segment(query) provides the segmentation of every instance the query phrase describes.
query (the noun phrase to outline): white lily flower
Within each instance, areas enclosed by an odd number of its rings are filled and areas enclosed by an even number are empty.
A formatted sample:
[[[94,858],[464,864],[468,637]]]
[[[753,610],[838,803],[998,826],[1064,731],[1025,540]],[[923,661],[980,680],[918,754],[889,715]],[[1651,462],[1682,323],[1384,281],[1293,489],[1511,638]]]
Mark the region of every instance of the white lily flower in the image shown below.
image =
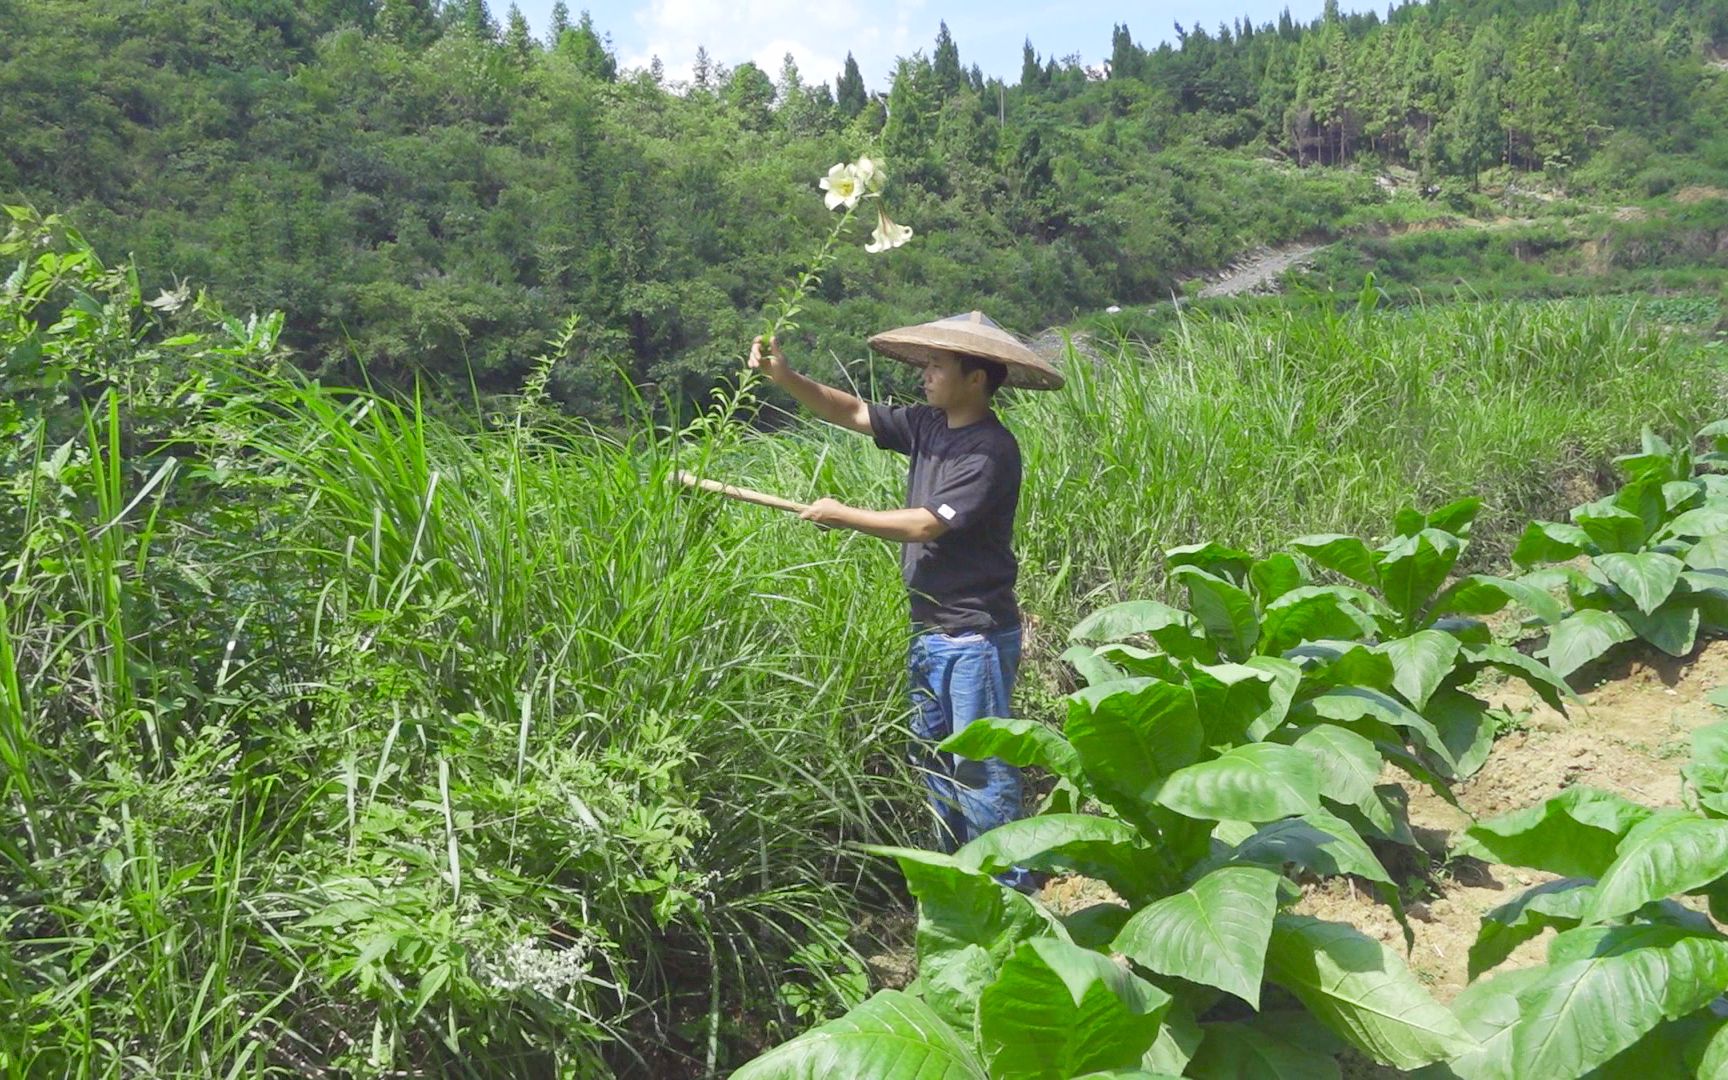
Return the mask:
[[[893,249],[903,245],[912,238],[913,230],[910,226],[893,223],[879,207],[878,212],[878,223],[865,250],[870,253],[877,253]]]
[[[887,176],[878,163],[867,157],[861,157],[852,167],[866,191],[871,194],[880,195],[884,188],[887,181]]]
[[[819,187],[826,192],[824,200],[827,208],[833,210],[841,206],[852,210],[864,194],[864,183],[853,165],[837,162],[819,182]]]

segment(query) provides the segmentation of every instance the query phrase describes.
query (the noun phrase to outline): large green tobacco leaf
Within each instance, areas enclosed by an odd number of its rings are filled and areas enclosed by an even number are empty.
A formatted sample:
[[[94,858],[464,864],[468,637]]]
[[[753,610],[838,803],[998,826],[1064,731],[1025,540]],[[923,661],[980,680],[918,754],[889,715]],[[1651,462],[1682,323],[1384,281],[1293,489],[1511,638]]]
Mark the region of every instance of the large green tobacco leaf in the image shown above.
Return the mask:
[[[1492,667],[1524,682],[1542,698],[1549,706],[1562,713],[1566,712],[1565,699],[1572,696],[1572,691],[1565,681],[1548,666],[1506,646],[1489,644],[1485,645],[1468,645],[1464,647],[1459,672],[1463,679],[1473,677],[1482,667]]]
[[[1623,611],[1622,617],[1638,636],[1671,656],[1684,657],[1694,648],[1701,625],[1701,613],[1698,607],[1679,603],[1670,603],[1648,617],[1637,611]]]
[[[1319,771],[1312,757],[1303,751],[1271,743],[1256,743],[1234,748],[1219,757],[1177,771],[1163,781],[1156,794],[1156,802],[1180,814],[1198,820],[1236,820],[1261,822],[1319,810]]]
[[[1224,579],[1193,566],[1178,566],[1171,569],[1171,579],[1185,585],[1189,591],[1190,608],[1205,629],[1207,635],[1227,658],[1240,661],[1251,655],[1259,638],[1260,626],[1253,599],[1249,594]]]
[[[1676,537],[1692,539],[1700,539],[1728,532],[1728,500],[1713,498],[1705,501],[1704,505],[1681,513],[1668,522],[1658,534],[1662,537]]]
[[[1424,710],[1430,697],[1451,673],[1462,646],[1458,639],[1441,631],[1429,629],[1382,644],[1379,648],[1391,661],[1394,670],[1393,685],[1417,711]]]
[[[1728,570],[1728,532],[1721,532],[1703,538],[1688,549],[1683,559],[1684,564],[1691,570]]]
[[[1635,631],[1621,618],[1607,611],[1584,609],[1575,612],[1552,628],[1548,644],[1537,653],[1559,676],[1566,677],[1584,665],[1600,657],[1615,645],[1636,637]]]
[[[1203,1026],[1204,1038],[1186,1074],[1199,1080],[1338,1080],[1341,1074],[1337,1056],[1342,1044],[1300,1012],[1263,1013],[1249,1021],[1209,1023]]]
[[[1501,610],[1510,602],[1518,603],[1545,623],[1557,622],[1564,616],[1564,608],[1550,592],[1527,582],[1482,575],[1469,575],[1448,586],[1436,600],[1430,613],[1431,617],[1450,614],[1474,616],[1492,614]]]
[[[1601,552],[1609,553],[1638,551],[1641,547],[1650,529],[1641,515],[1615,505],[1608,499],[1575,508],[1570,512],[1573,520]]]
[[[1379,942],[1348,926],[1302,916],[1278,915],[1267,952],[1267,977],[1296,995],[1320,1021],[1378,1061],[1404,1070],[1460,1056],[1476,1045],[1451,1012],[1431,998],[1399,958]]]
[[[1517,995],[1520,1017],[1509,1029],[1511,1048],[1506,1072],[1480,1072],[1471,1077],[1546,1077],[1579,1076],[1632,1046],[1665,1019],[1675,1019],[1701,1008],[1728,987],[1728,941],[1672,926],[1631,925],[1619,927],[1587,927],[1565,932],[1554,940],[1543,976]]]
[[[1705,1077],[1716,1078],[1728,1076],[1728,1059],[1716,1064],[1707,1060],[1712,1043],[1728,1030],[1723,1018],[1706,1009],[1678,1019],[1658,1024],[1633,1045],[1588,1074],[1588,1080],[1652,1080],[1665,1077]]]
[[[979,1008],[979,1039],[993,1080],[1060,1080],[1098,1070],[1136,1068],[1158,1035],[1162,1015],[1171,1003],[1170,995],[1128,972],[1103,955],[1047,937],[1025,942],[1005,961],[996,980],[982,992]]]
[[[1288,592],[1271,603],[1263,613],[1260,648],[1267,654],[1280,654],[1304,642],[1324,640],[1349,640],[1370,636],[1377,631],[1377,623],[1364,609],[1375,605],[1370,597],[1361,591],[1340,586],[1304,586]]]
[[[1229,746],[1242,741],[1249,728],[1273,706],[1274,676],[1270,671],[1241,664],[1223,664],[1212,666],[1193,665],[1188,672],[1188,681],[1204,731],[1206,745],[1217,747]]]
[[[1513,561],[1521,566],[1527,567],[1542,563],[1564,562],[1593,550],[1594,542],[1587,532],[1575,525],[1540,521],[1529,524],[1512,554]]]
[[[1728,821],[1699,818],[1683,811],[1663,810],[1635,825],[1618,845],[1616,859],[1601,875],[1584,921],[1596,922],[1633,912],[1646,903],[1705,886],[1728,873]]]
[[[1160,853],[1147,848],[1138,831],[1125,821],[1091,814],[1056,813],[1040,815],[1008,822],[967,843],[953,856],[957,866],[994,875],[1013,866],[1046,871],[1067,870],[1106,882],[1120,895],[1132,901],[1161,891],[1173,875]]]
[[[1149,637],[1167,652],[1179,657],[1194,655],[1195,650],[1200,643],[1195,620],[1188,613],[1155,601],[1137,600],[1115,604],[1099,610],[1081,621],[1070,633],[1070,640],[1078,642],[1116,642],[1139,636]]]
[[[1060,923],[1028,898],[997,883],[990,875],[962,867],[950,856],[915,849],[867,846],[864,850],[896,859],[918,904],[917,946],[919,958],[919,980],[925,999],[941,1018],[961,1030],[972,1030],[979,992],[993,979],[998,967],[1019,942],[1038,936],[1066,934]]]
[[[1641,613],[1651,615],[1673,591],[1684,568],[1682,561],[1662,552],[1642,552],[1637,554],[1617,553],[1598,555],[1593,561],[1594,568],[1630,597]]]
[[[758,1057],[732,1074],[734,1080],[830,1080],[835,1077],[869,1077],[875,1080],[988,1080],[988,1074],[971,1047],[923,1001],[898,990],[883,990],[838,1019],[830,1021]]]
[[[1692,751],[1691,760],[1680,771],[1700,796],[1716,795],[1728,790],[1728,723],[1718,723],[1694,729],[1691,737]]]
[[[1471,533],[1473,523],[1480,510],[1481,498],[1474,496],[1467,496],[1430,511],[1423,518],[1423,527],[1435,529],[1467,539]]]
[[[1290,543],[1290,547],[1319,565],[1367,586],[1378,586],[1379,582],[1375,555],[1363,541],[1353,536],[1338,534],[1318,534],[1295,538]]]
[[[1399,537],[1381,548],[1378,568],[1385,600],[1402,618],[1407,626],[1413,626],[1424,605],[1445,580],[1463,550],[1464,542],[1452,534],[1435,529],[1425,529],[1412,536]]]
[[[1544,967],[1514,969],[1497,975],[1491,979],[1475,981],[1463,990],[1452,1003],[1452,1010],[1468,1034],[1479,1042],[1476,1047],[1451,1060],[1445,1072],[1425,1070],[1417,1075],[1478,1080],[1508,1077],[1512,1052],[1512,1029],[1521,1016],[1520,995],[1539,987],[1545,972]]]
[[[1562,878],[1532,887],[1513,900],[1489,911],[1483,916],[1477,938],[1469,950],[1468,973],[1473,980],[1505,959],[1522,943],[1535,937],[1545,928],[1568,929],[1578,925],[1591,898],[1591,880],[1586,878]]]
[[[1308,585],[1311,581],[1304,565],[1292,555],[1282,552],[1276,552],[1254,563],[1248,576],[1255,595],[1263,606],[1269,604],[1295,589]]]
[[[1374,796],[1374,787],[1382,766],[1380,754],[1371,740],[1357,733],[1334,724],[1317,724],[1303,732],[1291,745],[1312,755],[1320,771],[1320,794],[1345,805],[1355,805]]]
[[[1244,665],[1267,673],[1271,679],[1269,690],[1270,701],[1266,710],[1252,721],[1247,731],[1247,737],[1256,740],[1264,739],[1281,725],[1287,718],[1291,704],[1302,683],[1302,670],[1298,665],[1284,658],[1261,655],[1250,658]]]
[[[1218,839],[1234,846],[1219,858],[1221,864],[1251,863],[1277,869],[1290,862],[1322,876],[1353,874],[1378,883],[1392,884],[1391,876],[1352,826],[1322,809],[1299,817],[1270,822],[1257,828],[1246,822],[1225,823],[1217,829]]]
[[[1487,710],[1487,704],[1473,696],[1451,688],[1435,694],[1428,704],[1426,714],[1435,726],[1448,753],[1456,763],[1454,774],[1457,779],[1467,779],[1481,769],[1491,753],[1495,736],[1495,725]]]
[[[1457,849],[1459,854],[1474,855],[1485,860],[1547,871],[1569,877],[1600,877],[1613,861],[1622,838],[1654,811],[1608,792],[1582,786],[1569,788],[1542,803],[1471,826]]]
[[[1233,582],[1246,582],[1253,560],[1247,552],[1225,546],[1214,541],[1168,548],[1164,554],[1168,567],[1192,566],[1225,580]]]
[[[1099,796],[1144,827],[1153,795],[1165,777],[1198,759],[1204,736],[1192,692],[1185,686],[1154,679],[1127,679],[1081,690],[1069,697],[1069,713],[1065,730]]]
[[[1448,770],[1455,770],[1457,763],[1448,750],[1439,731],[1429,720],[1389,695],[1363,687],[1341,687],[1316,696],[1305,703],[1301,709],[1322,718],[1345,723],[1366,719],[1416,732],[1425,748],[1443,763]]]
[[[1154,972],[1217,987],[1258,1008],[1265,953],[1277,907],[1279,874],[1264,867],[1224,865],[1200,878],[1189,889],[1147,905],[1134,914],[1112,943],[1112,948]]]
[[[982,718],[974,721],[942,742],[937,749],[975,760],[997,757],[1015,766],[1023,767],[1036,765],[1077,783],[1083,780],[1079,756],[1065,738],[1044,724],[1024,718]]]

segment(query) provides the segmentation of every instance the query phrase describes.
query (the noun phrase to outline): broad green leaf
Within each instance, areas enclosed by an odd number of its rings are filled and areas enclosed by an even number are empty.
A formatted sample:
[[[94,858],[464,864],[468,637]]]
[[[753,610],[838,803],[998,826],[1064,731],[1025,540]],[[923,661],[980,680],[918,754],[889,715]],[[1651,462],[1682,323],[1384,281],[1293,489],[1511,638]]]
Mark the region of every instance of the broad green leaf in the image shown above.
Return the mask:
[[[1201,1080],[1338,1080],[1341,1074],[1337,1059],[1338,1045],[1329,1039],[1315,1040],[1316,1029],[1307,1016],[1299,1013],[1262,1014],[1249,1021],[1204,1024],[1205,1035],[1187,1075]]]
[[[1719,1077],[1728,1076],[1728,1024],[1717,1030],[1705,1046],[1696,1071],[1694,1075],[1700,1077]]]
[[[1073,645],[1060,654],[1060,660],[1071,665],[1087,685],[1095,686],[1127,677],[1127,673],[1100,655],[1098,650],[1088,645]]]
[[[1112,944],[1112,948],[1154,972],[1217,987],[1258,1008],[1265,953],[1277,907],[1279,873],[1257,866],[1224,866],[1204,875],[1187,890],[1146,905],[1133,915]]]
[[[1658,552],[1646,552],[1635,554],[1602,554],[1593,559],[1594,567],[1630,597],[1642,613],[1652,614],[1674,590],[1684,566],[1678,558]]]
[[[1584,921],[1596,922],[1633,912],[1647,903],[1705,886],[1728,873],[1728,821],[1704,819],[1682,811],[1661,810],[1635,825],[1618,845],[1616,858],[1601,875]]]
[[[1527,582],[1484,575],[1469,575],[1448,586],[1437,599],[1431,611],[1431,616],[1453,614],[1474,616],[1492,614],[1501,610],[1509,603],[1519,604],[1545,623],[1558,622],[1564,615],[1564,608],[1550,592]]]
[[[1374,797],[1374,786],[1382,766],[1381,758],[1372,741],[1357,733],[1334,724],[1318,724],[1303,732],[1291,745],[1312,755],[1319,769],[1320,794],[1350,806]]]
[[[1192,612],[1225,657],[1239,661],[1251,655],[1259,637],[1260,627],[1254,601],[1246,592],[1220,577],[1191,566],[1177,566],[1171,572],[1171,579],[1187,586]]]
[[[1728,1029],[1723,1018],[1706,1009],[1687,1016],[1658,1024],[1630,1047],[1587,1075],[1587,1080],[1651,1080],[1662,1077],[1728,1077],[1728,1060],[1723,1060],[1721,1068],[1711,1070],[1705,1060],[1713,1041]]]
[[[1477,938],[1469,950],[1468,975],[1473,980],[1505,959],[1522,943],[1535,937],[1545,928],[1570,929],[1578,925],[1591,898],[1592,881],[1587,878],[1562,878],[1529,888],[1516,898],[1489,911],[1483,915]]]
[[[1463,541],[1449,533],[1434,529],[1425,529],[1413,536],[1401,537],[1382,547],[1378,570],[1386,600],[1408,625],[1414,625],[1423,607],[1444,582],[1463,549]]]
[[[1214,666],[1192,665],[1189,680],[1207,746],[1221,747],[1241,742],[1253,723],[1268,712],[1273,703],[1274,674],[1261,668],[1239,664],[1224,664]]]
[[[1696,540],[1728,532],[1728,500],[1710,498],[1704,505],[1677,515],[1660,529],[1659,537],[1679,537]]]
[[[1682,774],[1698,793],[1706,795],[1728,791],[1728,721],[1694,729],[1691,736],[1692,753],[1690,761],[1681,770]],[[1722,693],[1723,687],[1711,694],[1712,702]]]
[[[1406,1070],[1462,1055],[1476,1044],[1450,1012],[1432,999],[1398,957],[1379,942],[1347,925],[1287,914],[1277,916],[1267,953],[1266,970],[1268,978],[1293,993],[1321,1022],[1381,1063]]]
[[[1164,1024],[1157,1039],[1142,1060],[1142,1067],[1152,1072],[1180,1076],[1184,1074],[1202,1039],[1202,1032],[1193,1014],[1196,1008],[1207,1008],[1218,995],[1213,990],[1177,984],[1173,990],[1174,1000],[1164,1016]],[[1192,1004],[1201,992],[1206,995],[1202,1004]]]
[[[1576,611],[1551,629],[1548,643],[1536,655],[1546,660],[1555,673],[1564,678],[1585,665],[1599,658],[1615,645],[1632,639],[1637,635],[1624,620],[1610,612],[1588,609]]]
[[[1456,1077],[1465,1080],[1490,1080],[1509,1076],[1512,1047],[1512,1029],[1521,1016],[1520,996],[1539,990],[1545,968],[1511,969],[1486,980],[1476,981],[1464,989],[1452,1003],[1453,1012],[1469,1035],[1479,1041],[1477,1047],[1452,1060],[1447,1071],[1434,1073],[1435,1077]],[[1427,1069],[1418,1076],[1430,1075]]]
[[[1661,486],[1667,513],[1673,514],[1697,508],[1706,501],[1707,493],[1703,484],[1695,479],[1668,481]]]
[[[1261,822],[1319,810],[1318,769],[1309,753],[1271,743],[1255,743],[1234,748],[1214,759],[1180,769],[1164,780],[1156,795],[1156,802],[1184,816],[1200,820],[1237,820]]]
[[[1132,913],[1130,908],[1122,904],[1106,901],[1092,904],[1063,916],[1062,921],[1070,939],[1078,946],[1093,949],[1102,949],[1110,944]]]
[[[1255,740],[1263,739],[1284,723],[1293,699],[1302,682],[1302,671],[1297,665],[1281,657],[1257,656],[1249,659],[1245,665],[1267,673],[1271,678],[1269,693],[1270,700],[1266,711],[1252,721],[1247,732],[1248,737]]]
[[[1395,537],[1413,537],[1426,528],[1428,523],[1426,516],[1411,507],[1405,507],[1400,509],[1395,513],[1393,523]]]
[[[1252,556],[1243,551],[1210,541],[1204,543],[1179,546],[1167,549],[1164,554],[1168,567],[1192,566],[1233,583],[1245,584],[1253,561]]]
[[[1190,633],[1195,621],[1187,613],[1168,605],[1148,600],[1136,600],[1111,605],[1092,613],[1073,628],[1069,635],[1070,641],[1096,643],[1121,641],[1138,636],[1146,636],[1158,641],[1160,633],[1174,628],[1181,634]]]
[[[1572,690],[1552,668],[1514,649],[1499,645],[1465,646],[1462,653],[1463,661],[1461,665],[1465,677],[1472,677],[1483,667],[1492,667],[1524,682],[1551,707],[1563,714],[1566,710],[1565,699],[1572,697]]]
[[[1277,552],[1257,561],[1250,570],[1249,579],[1256,597],[1263,607],[1293,590],[1310,584],[1309,577],[1303,564],[1289,553]]]
[[[1151,677],[1170,682],[1186,681],[1181,664],[1171,653],[1144,649],[1136,646],[1120,643],[1111,643],[1096,647],[1095,655],[1118,671],[1117,678]],[[1194,641],[1203,642],[1197,636]]]
[[[1461,691],[1447,689],[1436,694],[1429,702],[1426,714],[1439,732],[1442,742],[1456,763],[1454,772],[1457,779],[1467,779],[1481,769],[1489,757],[1494,742],[1495,726],[1488,714],[1486,703]]]
[[[1392,690],[1395,672],[1390,658],[1372,647],[1356,642],[1337,643],[1317,642],[1289,651],[1286,656],[1301,664],[1308,672],[1305,690],[1314,687],[1364,687],[1379,691]]]
[[[1640,638],[1671,656],[1684,657],[1694,649],[1701,624],[1701,612],[1697,606],[1672,603],[1647,616],[1635,611],[1622,611],[1621,616]]]
[[[917,943],[921,984],[928,1002],[944,1020],[967,1032],[973,1027],[978,994],[993,977],[999,965],[1019,942],[1038,936],[1064,933],[1060,923],[1028,898],[997,883],[990,875],[959,866],[952,856],[914,849],[867,845],[863,850],[896,859],[918,904]]]
[[[1607,499],[1572,509],[1571,514],[1574,521],[1601,553],[1636,552],[1642,547],[1649,530],[1640,515],[1617,506]]]
[[[1161,1018],[1171,1001],[1167,993],[1121,968],[1106,956],[1049,937],[1025,942],[1003,963],[998,978],[981,992],[978,1035],[993,1080],[1025,1078],[1065,1078],[1099,1070],[1136,1068],[1158,1034]]]
[[[1621,839],[1654,811],[1608,792],[1582,786],[1570,787],[1542,803],[1471,826],[1457,849],[1459,854],[1474,855],[1487,861],[1543,870],[1569,877],[1600,877],[1614,860]]]
[[[1703,537],[1689,549],[1682,560],[1689,569],[1698,570],[1728,570],[1728,531]]]
[[[1370,718],[1382,723],[1416,732],[1421,738],[1424,748],[1441,760],[1448,770],[1455,770],[1457,765],[1439,732],[1431,722],[1392,697],[1374,690],[1358,687],[1344,687],[1317,695],[1304,704],[1303,709],[1323,718],[1338,721],[1349,721]]]
[[[1145,813],[1160,782],[1172,772],[1197,760],[1202,745],[1203,733],[1192,693],[1184,686],[1152,679],[1127,679],[1079,691],[1069,697],[1069,712],[1065,731],[1098,795],[1126,814],[1137,815],[1136,824],[1146,825]]]
[[[978,761],[996,757],[1018,767],[1037,766],[1074,781],[1081,780],[1080,759],[1073,747],[1056,731],[1037,721],[1021,718],[985,718],[974,721],[939,744],[939,750]]]
[[[1391,660],[1394,672],[1393,685],[1417,711],[1423,710],[1429,698],[1449,676],[1461,648],[1460,642],[1450,635],[1437,630],[1423,630],[1409,636],[1384,643],[1377,648]]]
[[[1529,524],[1512,554],[1513,560],[1520,566],[1529,567],[1537,564],[1563,562],[1591,551],[1595,545],[1589,534],[1575,525],[1540,521]]]
[[[1652,477],[1634,481],[1624,485],[1605,501],[1623,510],[1637,515],[1643,524],[1645,539],[1651,537],[1661,525],[1666,515],[1666,500],[1663,494],[1664,479]]]
[[[1067,870],[1106,882],[1119,894],[1131,900],[1151,894],[1172,877],[1161,855],[1147,848],[1136,829],[1123,820],[1087,814],[1055,813],[1020,819],[1003,824],[964,845],[954,856],[955,863],[963,868],[994,875],[1016,865],[1034,870]]]
[[[1322,810],[1274,822],[1254,828],[1249,822],[1231,823],[1235,828],[1226,834],[1235,838],[1233,847],[1207,866],[1249,863],[1278,869],[1287,863],[1293,863],[1322,876],[1353,874],[1375,882],[1392,885],[1390,876],[1373,852],[1350,825],[1327,811]]]
[[[1672,927],[1635,925],[1609,928],[1586,927],[1561,934],[1550,949],[1550,963],[1539,982],[1519,994],[1521,1017],[1511,1028],[1510,1077],[1579,1076],[1628,1048],[1663,1020],[1678,1018],[1702,1007],[1728,987],[1728,941]]]
[[[1355,594],[1365,601],[1373,600],[1359,590],[1338,586],[1303,586],[1287,593],[1266,607],[1261,626],[1261,649],[1268,654],[1280,654],[1305,642],[1329,640],[1349,640],[1371,636],[1377,631],[1377,623],[1353,602]]]
[[[754,1059],[732,1074],[733,1080],[830,1080],[835,1077],[878,1077],[884,1080],[988,1080],[988,1073],[970,1046],[926,1004],[908,993],[884,989],[843,1016],[820,1026]]]
[[[1356,537],[1339,534],[1319,534],[1295,538],[1289,546],[1315,563],[1369,587],[1378,586],[1380,581],[1374,555],[1365,543]]]
[[[1481,498],[1470,496],[1454,501],[1431,511],[1426,515],[1425,522],[1426,527],[1450,533],[1465,539],[1469,537],[1472,525],[1481,508]]]

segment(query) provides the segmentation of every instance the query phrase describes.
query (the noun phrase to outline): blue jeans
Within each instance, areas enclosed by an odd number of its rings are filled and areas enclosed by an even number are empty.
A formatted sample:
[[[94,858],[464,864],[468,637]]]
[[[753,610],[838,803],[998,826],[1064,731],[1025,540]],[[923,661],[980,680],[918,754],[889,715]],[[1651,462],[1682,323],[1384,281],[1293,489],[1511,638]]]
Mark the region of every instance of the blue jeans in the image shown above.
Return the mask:
[[[993,828],[1021,817],[1022,782],[1020,769],[997,758],[978,761],[936,751],[936,745],[977,718],[1010,716],[1010,698],[1020,659],[1021,629],[1017,628],[950,635],[938,632],[915,635],[908,654],[912,703],[910,763],[924,776],[937,822],[938,843],[948,853]],[[1029,879],[1025,870],[1014,868],[997,879],[1012,887],[1022,887]]]

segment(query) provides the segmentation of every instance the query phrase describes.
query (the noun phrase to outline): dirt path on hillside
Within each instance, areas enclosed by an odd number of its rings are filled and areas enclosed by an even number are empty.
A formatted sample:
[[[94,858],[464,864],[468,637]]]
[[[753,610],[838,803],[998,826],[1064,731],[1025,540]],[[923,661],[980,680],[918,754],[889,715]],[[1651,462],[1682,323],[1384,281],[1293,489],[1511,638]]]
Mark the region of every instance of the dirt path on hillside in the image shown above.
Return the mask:
[[[1266,248],[1257,249],[1231,265],[1219,279],[1201,289],[1197,296],[1201,299],[1242,295],[1271,290],[1283,273],[1304,263],[1327,245],[1301,244],[1272,249]]]

